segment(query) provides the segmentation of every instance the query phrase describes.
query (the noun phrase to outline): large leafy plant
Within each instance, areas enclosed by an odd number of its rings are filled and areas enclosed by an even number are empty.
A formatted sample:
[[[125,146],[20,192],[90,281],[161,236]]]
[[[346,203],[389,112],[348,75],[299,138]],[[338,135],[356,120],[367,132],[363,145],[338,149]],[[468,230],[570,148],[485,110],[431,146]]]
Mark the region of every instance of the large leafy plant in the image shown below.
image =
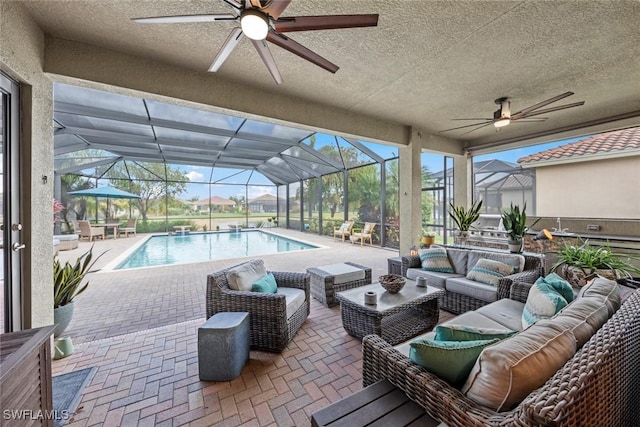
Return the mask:
[[[62,265],[56,255],[53,262],[54,290],[54,309],[71,303],[73,299],[82,293],[87,289],[89,282],[82,285],[82,282],[86,275],[97,261],[105,252],[93,259],[93,245],[90,250],[77,258],[75,264],[66,262]]]
[[[501,214],[503,226],[510,240],[515,241],[523,240],[522,239],[526,232],[528,227],[526,225],[527,218],[526,211],[526,204],[525,202],[521,211],[520,207],[511,203],[509,208],[501,211]],[[531,226],[535,225],[539,220],[538,218]]]
[[[455,206],[450,202],[450,206],[449,215],[452,219],[460,231],[468,231],[478,219],[480,214],[480,210],[482,206],[482,200],[476,200],[470,208],[466,209],[461,206]]]
[[[598,270],[611,270],[617,278],[629,277],[633,274],[640,274],[640,268],[636,267],[629,262],[631,260],[640,260],[640,257],[628,254],[622,254],[614,252],[608,244],[601,246],[590,245],[588,241],[583,241],[579,238],[579,244],[562,243],[557,250],[549,252],[557,257],[555,262],[551,267],[551,271],[555,271],[564,265],[579,268],[586,274],[591,274]]]

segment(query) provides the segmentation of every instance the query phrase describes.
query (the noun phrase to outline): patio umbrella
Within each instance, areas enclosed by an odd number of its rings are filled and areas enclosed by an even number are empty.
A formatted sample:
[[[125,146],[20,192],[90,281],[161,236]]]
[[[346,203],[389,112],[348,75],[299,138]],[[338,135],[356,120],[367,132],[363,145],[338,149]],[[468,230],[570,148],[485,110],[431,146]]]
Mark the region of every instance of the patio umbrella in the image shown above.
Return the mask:
[[[77,196],[97,197],[96,198],[102,197],[107,199],[107,217],[109,210],[109,199],[138,199],[142,198],[139,196],[114,187],[104,186],[105,187],[100,187],[88,189],[69,192],[66,194]],[[97,209],[96,211],[96,218],[97,216]]]

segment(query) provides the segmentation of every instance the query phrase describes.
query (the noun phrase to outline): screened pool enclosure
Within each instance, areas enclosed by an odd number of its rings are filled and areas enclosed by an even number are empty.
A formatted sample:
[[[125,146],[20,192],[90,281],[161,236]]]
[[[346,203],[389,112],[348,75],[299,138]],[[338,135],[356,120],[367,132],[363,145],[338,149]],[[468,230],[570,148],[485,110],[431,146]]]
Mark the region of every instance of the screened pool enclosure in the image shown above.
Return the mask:
[[[398,247],[398,149],[390,146],[230,115],[142,98],[64,84],[54,83],[54,165],[56,176],[55,196],[66,208],[61,215],[60,228],[63,233],[72,220],[85,218],[99,222],[109,218],[137,218],[139,231],[172,231],[175,224],[188,224],[200,230],[224,229],[228,227],[284,227],[332,236],[335,228],[347,220],[354,220],[359,228],[366,222],[375,222],[374,244]],[[141,199],[114,201],[108,206],[99,199],[72,197],[68,192],[108,185],[139,195]]]

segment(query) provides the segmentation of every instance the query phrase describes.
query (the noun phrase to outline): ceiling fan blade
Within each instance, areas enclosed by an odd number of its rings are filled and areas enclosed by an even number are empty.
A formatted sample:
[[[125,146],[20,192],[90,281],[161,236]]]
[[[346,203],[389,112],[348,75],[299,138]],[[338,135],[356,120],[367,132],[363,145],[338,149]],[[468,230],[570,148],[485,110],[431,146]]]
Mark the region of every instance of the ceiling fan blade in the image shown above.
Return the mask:
[[[272,55],[265,40],[251,40],[259,55],[269,71],[275,81],[278,85],[282,83],[282,77],[279,71]]]
[[[339,15],[317,16],[308,16],[286,17],[281,18],[274,22],[275,30],[279,32],[308,31],[311,30],[320,30],[346,28],[364,27],[377,26],[378,20],[378,14],[368,14],[366,15]]]
[[[490,125],[493,123],[487,123],[477,127],[476,128],[462,134],[459,136],[463,136],[480,129]]]
[[[518,119],[513,119],[512,118],[511,123],[518,123],[537,122],[542,122],[547,120],[549,118],[531,118],[533,119],[525,118],[522,118]]]
[[[236,9],[243,9],[244,7],[244,1],[242,0],[241,1],[235,0],[222,0],[226,3],[232,7]]]
[[[232,21],[237,19],[237,16],[232,14],[202,14],[200,15],[187,15],[165,16],[154,17],[132,18],[133,22],[144,24],[161,24],[184,23],[212,22],[219,21]]]
[[[262,8],[261,0],[247,0],[251,5],[254,8],[258,8],[258,9]]]
[[[467,128],[475,126],[490,124],[494,121],[492,120],[489,121],[485,123],[476,123],[468,125],[452,128],[439,131],[439,133],[450,131]]]
[[[552,112],[561,110],[575,107],[584,105],[585,101],[581,101],[575,103],[563,105],[561,106],[553,107],[546,109],[532,112],[532,113],[525,114],[524,116],[519,116],[516,119],[520,118],[531,117]],[[514,120],[513,116],[512,115],[512,120]]]
[[[525,115],[529,114],[528,113],[565,98],[574,94],[573,92],[566,92],[559,95],[531,106],[512,114],[511,117]]]
[[[272,0],[266,7],[261,9],[262,11],[267,13],[274,19],[278,19],[281,14],[287,7],[290,4],[291,0]]]
[[[275,31],[269,31],[266,40],[277,45],[278,46],[295,54],[302,58],[315,64],[333,73],[337,71],[339,67],[314,52],[285,36],[274,32]]]
[[[491,118],[453,118],[455,119],[450,119],[456,121],[472,120],[476,120],[489,121],[494,120]]]
[[[243,36],[242,31],[240,27],[235,27],[232,31],[225,42],[212,63],[208,71],[213,72],[217,72],[218,70],[236,46]]]

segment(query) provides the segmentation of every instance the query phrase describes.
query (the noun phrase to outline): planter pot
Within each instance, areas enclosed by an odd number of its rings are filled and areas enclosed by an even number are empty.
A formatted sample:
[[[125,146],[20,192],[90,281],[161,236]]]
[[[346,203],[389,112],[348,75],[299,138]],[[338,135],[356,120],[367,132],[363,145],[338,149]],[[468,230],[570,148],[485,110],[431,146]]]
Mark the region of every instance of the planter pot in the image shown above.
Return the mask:
[[[423,245],[428,246],[433,245],[435,241],[435,237],[431,236],[423,236],[421,240],[421,242]]]
[[[585,285],[586,283],[585,277],[590,274],[586,272],[583,269],[565,264],[562,264],[558,269],[558,274],[562,277],[569,282],[572,287],[579,288]]]
[[[521,253],[522,251],[523,244],[523,240],[508,240],[508,244],[509,250],[512,253]]]
[[[468,244],[469,231],[464,231],[456,230],[454,234],[454,244],[462,246],[467,246]]]
[[[596,274],[610,280],[615,280],[619,279],[615,272],[609,269],[604,269],[588,270],[586,271],[581,268],[563,264],[558,269],[558,274],[570,283],[574,287],[579,288],[586,285],[587,277],[592,274]]]
[[[60,337],[71,321],[73,315],[74,303],[72,302],[68,304],[54,309],[54,322],[56,326],[54,330],[54,338]]]

